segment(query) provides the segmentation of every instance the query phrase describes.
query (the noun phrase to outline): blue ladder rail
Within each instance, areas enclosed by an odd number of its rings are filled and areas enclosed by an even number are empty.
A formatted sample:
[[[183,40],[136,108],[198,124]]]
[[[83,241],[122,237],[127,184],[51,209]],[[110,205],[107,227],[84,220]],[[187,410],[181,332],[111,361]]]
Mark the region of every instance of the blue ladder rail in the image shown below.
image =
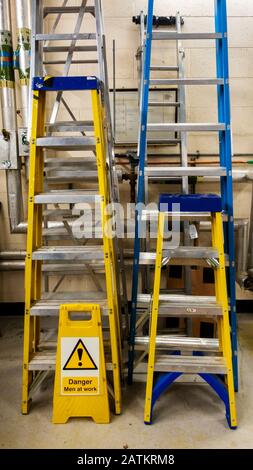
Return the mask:
[[[230,301],[230,313],[231,331],[232,353],[235,391],[238,391],[237,323],[236,306],[236,281],[234,243],[233,187],[232,176],[232,148],[229,80],[228,49],[227,26],[227,15],[226,0],[214,0],[215,14],[215,33],[222,33],[216,41],[216,77],[224,79],[222,85],[217,85],[218,99],[218,113],[219,123],[225,124],[225,129],[219,132],[219,143],[220,165],[226,168],[226,176],[221,177],[221,187],[222,209],[227,215],[227,220],[224,224],[225,252],[229,258],[229,266],[227,270],[227,284]],[[134,349],[136,324],[139,267],[140,247],[140,239],[139,235],[142,209],[141,205],[144,201],[145,168],[147,149],[147,128],[150,73],[152,41],[152,33],[154,0],[148,0],[147,30],[144,54],[144,67],[141,90],[141,115],[139,131],[138,150],[139,165],[138,172],[138,181],[137,204],[135,215],[135,230],[134,253],[131,306],[128,371],[128,383],[132,383],[135,353]]]

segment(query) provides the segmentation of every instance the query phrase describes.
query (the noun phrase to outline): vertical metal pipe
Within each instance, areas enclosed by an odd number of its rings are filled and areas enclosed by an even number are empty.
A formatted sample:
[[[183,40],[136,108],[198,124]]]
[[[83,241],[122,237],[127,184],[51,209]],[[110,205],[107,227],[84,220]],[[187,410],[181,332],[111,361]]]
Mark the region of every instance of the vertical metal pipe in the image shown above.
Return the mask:
[[[16,61],[15,68],[18,70],[21,87],[21,101],[22,105],[21,110],[21,114],[23,121],[23,126],[26,127],[28,126],[28,113],[29,91],[30,65],[30,56],[31,34],[31,0],[16,0],[16,13],[17,35],[17,48],[15,52]]]
[[[1,52],[5,51],[5,55],[1,55],[1,59],[5,57],[10,58],[10,65],[8,64],[3,66],[4,62],[1,61],[0,74],[1,72],[1,79],[0,83],[1,97],[2,123],[5,130],[10,136],[9,155],[7,156],[5,168],[6,168],[7,189],[8,203],[11,231],[14,231],[16,226],[23,220],[23,204],[22,197],[21,174],[20,169],[11,169],[14,155],[15,156],[14,152],[16,152],[16,168],[19,166],[17,136],[16,107],[14,84],[14,73],[12,61],[8,54],[12,54],[11,18],[10,15],[10,4],[9,0],[0,0],[0,21],[1,41]],[[6,50],[6,45],[8,46],[7,51]]]
[[[114,38],[113,43],[113,136],[114,142],[115,144],[116,136],[116,43]]]

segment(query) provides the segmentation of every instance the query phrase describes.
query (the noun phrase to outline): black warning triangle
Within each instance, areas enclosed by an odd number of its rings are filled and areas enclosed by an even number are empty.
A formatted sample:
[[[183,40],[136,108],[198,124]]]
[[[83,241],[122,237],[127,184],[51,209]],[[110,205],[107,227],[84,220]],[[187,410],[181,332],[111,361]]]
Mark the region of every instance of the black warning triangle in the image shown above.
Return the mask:
[[[70,355],[64,367],[63,366],[63,370],[96,370],[98,369],[93,359],[81,339],[79,339],[73,350]]]

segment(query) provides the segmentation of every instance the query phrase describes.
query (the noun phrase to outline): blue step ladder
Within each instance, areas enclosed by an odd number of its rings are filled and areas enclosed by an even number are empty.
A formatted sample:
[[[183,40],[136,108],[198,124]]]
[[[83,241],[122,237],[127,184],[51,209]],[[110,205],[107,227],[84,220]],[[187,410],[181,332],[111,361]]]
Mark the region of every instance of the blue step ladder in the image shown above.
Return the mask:
[[[215,32],[207,33],[182,33],[153,30],[154,0],[149,0],[146,30],[146,38],[144,52],[144,63],[141,88],[140,123],[139,129],[138,152],[139,163],[138,172],[138,181],[137,204],[135,214],[135,236],[132,287],[130,331],[129,338],[128,383],[132,384],[135,365],[135,349],[138,297],[138,283],[140,267],[140,261],[143,265],[148,257],[141,253],[141,239],[139,235],[141,231],[143,204],[145,200],[145,176],[163,176],[165,169],[154,168],[147,166],[147,133],[156,131],[163,132],[212,132],[219,133],[220,167],[166,167],[167,176],[182,178],[186,176],[216,176],[220,177],[220,190],[222,203],[225,249],[229,262],[227,269],[227,285],[229,298],[233,369],[234,375],[234,389],[238,391],[237,327],[236,304],[234,238],[233,192],[232,175],[232,151],[229,78],[226,0],[214,0],[215,16]],[[218,101],[218,123],[148,123],[148,112],[152,42],[154,40],[205,40],[216,41],[216,63],[217,77],[206,79],[189,79],[185,78],[176,80],[178,85],[217,85]]]

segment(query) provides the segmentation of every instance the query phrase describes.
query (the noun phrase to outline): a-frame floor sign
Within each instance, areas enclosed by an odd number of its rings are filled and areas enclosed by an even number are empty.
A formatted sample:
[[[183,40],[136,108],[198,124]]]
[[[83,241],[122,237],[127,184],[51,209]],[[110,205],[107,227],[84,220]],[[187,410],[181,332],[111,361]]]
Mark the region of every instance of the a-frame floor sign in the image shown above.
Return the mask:
[[[70,304],[66,305],[61,305],[60,311],[58,335],[54,392],[53,415],[53,423],[66,423],[70,417],[90,417],[97,423],[110,423],[110,418],[109,401],[108,396],[102,330],[100,306],[95,304]]]

